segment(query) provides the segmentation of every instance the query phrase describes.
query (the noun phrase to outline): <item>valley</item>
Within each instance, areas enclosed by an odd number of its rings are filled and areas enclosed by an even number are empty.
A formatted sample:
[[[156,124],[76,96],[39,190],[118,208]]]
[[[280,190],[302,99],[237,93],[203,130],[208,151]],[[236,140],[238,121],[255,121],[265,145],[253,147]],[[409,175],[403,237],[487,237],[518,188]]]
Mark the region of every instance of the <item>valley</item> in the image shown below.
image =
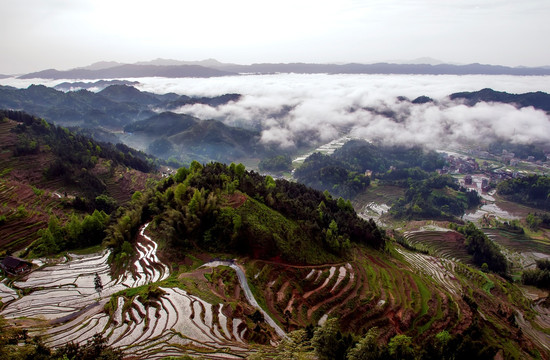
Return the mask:
[[[476,112],[482,106],[494,106],[521,117],[527,113],[538,119],[545,108],[532,93],[519,98],[488,90],[453,95],[452,104],[441,98],[425,101],[394,98],[376,106],[358,100],[356,105],[338,104],[341,123],[327,128],[328,118],[314,110],[311,123],[302,123],[306,110],[321,104],[316,100],[289,100],[289,106],[261,105],[257,94],[196,90],[193,95],[144,91],[147,86],[131,79],[127,82],[84,83],[93,91],[67,91],[73,85],[65,83],[61,92],[37,85],[19,90],[3,86],[1,99],[70,127],[70,131],[19,111],[4,111],[0,123],[0,217],[0,250],[4,258],[22,257],[33,263],[31,272],[3,277],[0,286],[0,314],[6,334],[21,332],[20,338],[8,338],[26,351],[37,351],[32,339],[36,335],[53,351],[65,351],[67,344],[84,346],[100,336],[109,348],[121,350],[127,359],[202,358],[206,359],[273,358],[289,357],[324,358],[320,341],[339,339],[338,358],[347,359],[352,349],[375,332],[377,358],[400,358],[389,350],[396,339],[410,339],[407,349],[418,359],[442,358],[453,352],[456,358],[550,359],[548,288],[544,286],[545,262],[550,256],[546,193],[547,145],[539,136],[533,143],[499,142],[498,135],[485,142],[456,147],[458,129],[451,131],[452,111]],[[443,114],[450,146],[423,147],[416,140],[404,145],[400,132],[434,111]],[[72,130],[113,136],[144,151],[91,139]],[[377,122],[393,127],[389,138],[371,126]],[[264,164],[282,165],[281,170],[256,172]],[[524,277],[530,270],[535,272],[538,289]],[[333,103],[323,109],[333,117]],[[62,116],[66,108],[78,112]],[[374,136],[364,137],[369,128]]]

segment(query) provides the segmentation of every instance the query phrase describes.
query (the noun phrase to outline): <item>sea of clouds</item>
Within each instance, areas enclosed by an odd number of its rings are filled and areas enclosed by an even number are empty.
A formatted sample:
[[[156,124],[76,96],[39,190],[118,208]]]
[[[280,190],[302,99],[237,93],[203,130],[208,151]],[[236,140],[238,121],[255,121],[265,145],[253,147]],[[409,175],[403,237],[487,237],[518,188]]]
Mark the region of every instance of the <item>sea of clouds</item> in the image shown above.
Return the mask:
[[[192,115],[204,119],[217,119],[229,125],[255,129],[261,132],[261,138],[264,143],[277,145],[283,148],[293,148],[298,145],[314,145],[328,142],[345,135],[373,140],[379,140],[389,144],[419,144],[433,148],[446,148],[461,144],[482,144],[497,140],[504,140],[522,144],[535,142],[550,145],[550,118],[546,112],[529,107],[519,109],[509,104],[493,103],[479,103],[471,108],[460,101],[451,101],[447,96],[456,92],[480,90],[486,88],[513,93],[541,91],[550,93],[550,76],[505,76],[483,75],[375,75],[275,74],[270,75],[247,75],[212,78],[185,78],[179,79],[157,78],[127,79],[141,82],[136,87],[143,91],[158,93],[173,92],[190,96],[216,96],[228,93],[238,93],[243,95],[239,101],[216,107],[197,104],[184,106],[174,111]],[[423,104],[413,104],[402,97],[412,100],[420,96],[429,96],[434,102]],[[12,86],[25,87],[33,81],[13,80]],[[61,81],[43,82],[46,86],[53,86]]]
[[[177,112],[191,114],[202,119],[218,119],[229,125],[251,128],[261,131],[263,142],[278,145],[282,148],[291,148],[297,145],[325,143],[345,135],[373,140],[379,140],[389,144],[419,144],[433,148],[450,147],[461,144],[481,144],[496,140],[506,140],[515,143],[550,143],[550,117],[543,111],[528,107],[519,109],[509,104],[495,103],[479,103],[471,108],[460,101],[451,101],[447,96],[455,92],[480,90],[486,88],[513,93],[522,93],[536,91],[550,92],[550,77],[491,76],[357,75],[331,75],[275,74],[201,79],[140,79],[139,89],[160,93],[174,92],[194,96],[214,96],[226,93],[238,93],[243,95],[240,101],[217,107],[196,104],[178,108]],[[413,104],[402,97],[412,100],[423,95],[432,98],[435,102],[423,104]]]

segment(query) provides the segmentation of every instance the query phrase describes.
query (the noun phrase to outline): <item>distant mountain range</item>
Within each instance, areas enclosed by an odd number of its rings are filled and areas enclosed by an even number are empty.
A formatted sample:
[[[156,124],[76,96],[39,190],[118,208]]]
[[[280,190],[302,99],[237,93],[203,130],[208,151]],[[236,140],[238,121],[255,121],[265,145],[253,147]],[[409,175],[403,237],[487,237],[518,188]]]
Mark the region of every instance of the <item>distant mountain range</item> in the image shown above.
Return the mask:
[[[123,142],[131,146],[165,158],[176,156],[179,160],[188,161],[196,159],[206,162],[213,160],[229,162],[239,158],[260,158],[272,151],[260,143],[260,132],[228,126],[217,120],[203,120],[186,115],[167,112],[157,113],[163,110],[175,110],[185,105],[200,104],[214,107],[237,101],[241,98],[241,94],[226,94],[214,97],[202,97],[196,98],[173,93],[161,94],[140,91],[132,86],[124,85],[111,85],[96,93],[86,90],[63,92],[41,85],[32,85],[25,89],[0,86],[0,108],[23,110],[44,118],[48,121],[68,127],[79,128],[79,131],[100,141],[111,142]],[[75,87],[75,84],[66,83],[64,87]],[[98,88],[105,83],[94,83]]]
[[[550,75],[550,67],[510,67],[497,65],[473,64],[462,65],[437,63],[434,59],[425,59],[427,63],[423,63],[422,59],[413,61],[415,63],[388,63],[384,62],[371,64],[350,63],[346,64],[283,63],[264,63],[245,65],[222,63],[213,59],[198,61],[185,61],[162,59],[158,59],[148,62],[140,62],[133,64],[124,64],[116,62],[100,62],[87,66],[63,71],[52,69],[26,74],[18,77],[22,79],[40,78],[45,79],[106,79],[152,77],[180,78],[187,77],[212,77],[227,76],[248,73],[261,74],[284,73],[297,73],[314,74],[318,73],[337,74],[402,74],[441,75],[445,74],[454,75],[508,75],[533,76]]]
[[[273,154],[275,150],[261,143],[261,129],[244,129],[226,125],[220,121],[200,119],[187,115],[174,113],[187,105],[200,104],[212,107],[216,107],[241,101],[241,94],[225,94],[213,97],[191,97],[174,93],[158,94],[139,90],[129,85],[103,81],[90,84],[95,88],[106,87],[96,93],[84,89],[76,91],[61,91],[41,85],[32,85],[24,90],[0,85],[0,108],[26,111],[61,125],[74,128],[100,141],[113,142],[122,142],[127,145],[166,159],[174,156],[181,161],[189,161],[195,159],[205,162],[213,160],[220,161],[232,161],[236,159],[257,159]],[[530,106],[550,113],[550,94],[539,92],[520,94],[513,94],[486,89],[474,92],[465,92],[450,94],[449,99],[462,101],[470,107],[479,102],[496,102],[512,104],[518,108]],[[424,95],[412,100],[400,96],[399,101],[409,101],[412,106],[436,101]],[[385,111],[367,108],[364,109],[390,118],[395,115],[391,110]],[[60,84],[62,88],[76,89],[81,82]]]
[[[124,85],[111,85],[96,93],[86,90],[64,92],[41,85],[32,85],[25,89],[19,89],[0,85],[0,108],[22,110],[44,118],[49,121],[66,126],[76,126],[84,128],[95,127],[104,127],[110,129],[119,129],[132,122],[145,119],[156,114],[152,109],[153,107],[173,110],[182,106],[198,103],[211,106],[217,106],[225,104],[231,101],[236,101],[240,98],[240,94],[227,94],[210,98],[205,97],[197,98],[172,93],[160,94],[140,91],[132,86]],[[65,83],[62,87],[77,88],[79,83]],[[106,84],[97,82],[93,85],[99,87]]]
[[[231,75],[235,75],[235,73],[196,65],[176,65],[168,66],[146,65],[125,64],[123,65],[117,65],[113,67],[101,68],[93,70],[80,68],[64,71],[49,69],[20,76],[21,79],[43,78],[48,79],[100,79],[123,78],[158,77],[174,78],[193,77],[203,78],[206,77],[215,77]]]

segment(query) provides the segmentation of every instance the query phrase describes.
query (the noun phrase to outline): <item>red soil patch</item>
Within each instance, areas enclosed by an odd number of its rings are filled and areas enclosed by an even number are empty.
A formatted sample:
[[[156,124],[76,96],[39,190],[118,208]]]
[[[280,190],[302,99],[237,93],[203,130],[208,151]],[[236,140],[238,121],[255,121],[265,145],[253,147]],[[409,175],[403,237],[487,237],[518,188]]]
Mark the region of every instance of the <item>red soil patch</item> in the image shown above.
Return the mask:
[[[227,203],[227,206],[229,206],[235,209],[240,207],[241,206],[246,202],[247,198],[244,194],[235,192],[236,193],[230,194],[232,195],[227,195],[224,197]]]

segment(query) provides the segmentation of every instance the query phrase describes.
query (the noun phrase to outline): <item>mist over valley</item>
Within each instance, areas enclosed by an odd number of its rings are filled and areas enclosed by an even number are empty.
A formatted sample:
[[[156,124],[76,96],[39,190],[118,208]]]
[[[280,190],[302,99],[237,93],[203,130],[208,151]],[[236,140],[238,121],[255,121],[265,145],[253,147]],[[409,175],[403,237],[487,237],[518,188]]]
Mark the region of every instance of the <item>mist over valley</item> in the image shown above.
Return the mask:
[[[120,128],[138,120],[142,121],[166,111],[193,116],[201,120],[217,120],[228,126],[256,132],[258,146],[289,153],[321,145],[346,135],[386,144],[418,145],[432,149],[467,146],[482,147],[495,141],[503,141],[520,144],[535,144],[546,146],[550,137],[550,122],[548,116],[548,95],[542,94],[542,101],[524,104],[496,92],[515,94],[550,92],[548,77],[501,76],[495,75],[338,75],[316,74],[276,74],[272,75],[247,75],[207,78],[145,78],[127,79],[126,84],[151,95],[133,93],[125,99],[104,89],[110,83],[66,81],[65,89],[77,90],[85,83],[92,90],[124,106],[138,102],[140,107],[125,114],[126,120],[122,123],[103,121],[102,127]],[[132,134],[117,134],[120,140],[146,151],[152,141],[167,134],[127,131]],[[487,87],[496,91],[474,103],[459,95],[450,100],[452,94],[478,91]],[[8,79],[4,84],[20,87],[28,86],[29,80]],[[155,154],[168,157],[186,152],[175,142],[173,151]],[[60,81],[39,81],[48,86],[60,85]],[[89,117],[80,117],[85,121],[79,125],[90,128]],[[48,112],[39,115],[48,117]]]

